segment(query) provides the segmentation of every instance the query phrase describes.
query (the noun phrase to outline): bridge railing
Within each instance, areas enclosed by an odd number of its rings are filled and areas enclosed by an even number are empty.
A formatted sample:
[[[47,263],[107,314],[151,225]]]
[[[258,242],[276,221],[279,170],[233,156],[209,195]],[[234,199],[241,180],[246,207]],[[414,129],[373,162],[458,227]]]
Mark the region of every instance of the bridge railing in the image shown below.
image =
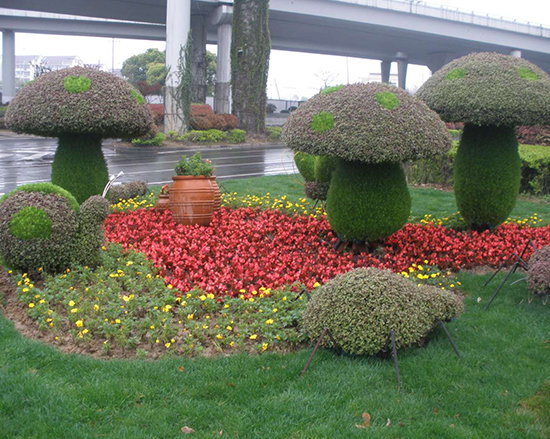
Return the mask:
[[[355,4],[370,7],[387,9],[402,12],[422,15],[483,26],[496,28],[550,38],[550,26],[537,23],[528,22],[491,14],[484,14],[469,10],[465,10],[457,8],[451,8],[446,6],[419,0],[326,0],[328,1]]]

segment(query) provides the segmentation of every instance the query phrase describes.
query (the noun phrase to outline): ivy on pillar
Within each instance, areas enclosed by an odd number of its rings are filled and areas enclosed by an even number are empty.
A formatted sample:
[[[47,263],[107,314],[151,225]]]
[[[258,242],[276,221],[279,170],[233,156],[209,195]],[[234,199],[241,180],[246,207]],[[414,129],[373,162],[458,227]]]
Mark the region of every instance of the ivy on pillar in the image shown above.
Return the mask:
[[[192,16],[191,21],[192,47],[192,56],[191,69],[193,84],[192,83],[193,95],[193,102],[202,103],[206,103],[207,91],[207,69],[206,50],[207,30],[202,16]]]
[[[166,79],[165,102],[165,132],[172,131],[182,134],[187,130],[187,116],[179,104],[176,98],[178,94],[178,87],[181,82],[182,74],[178,70],[183,49],[187,46],[188,37],[190,33],[191,25],[191,0],[167,0],[166,43],[166,66],[168,70],[168,74]]]
[[[210,23],[217,26],[217,65],[214,104],[214,111],[217,113],[231,113],[231,99],[230,95],[231,83],[231,60],[230,55],[231,49],[233,8],[225,5],[217,8],[210,16]]]

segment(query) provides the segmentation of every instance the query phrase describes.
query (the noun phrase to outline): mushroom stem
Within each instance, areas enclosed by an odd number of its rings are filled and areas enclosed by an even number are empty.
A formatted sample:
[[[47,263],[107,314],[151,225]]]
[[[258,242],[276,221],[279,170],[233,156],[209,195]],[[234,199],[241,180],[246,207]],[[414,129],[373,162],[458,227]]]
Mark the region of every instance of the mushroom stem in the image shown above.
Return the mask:
[[[91,196],[101,194],[109,179],[107,165],[101,147],[101,137],[78,134],[64,134],[59,137],[58,146],[53,160],[51,177],[52,183],[69,191],[80,204]]]
[[[521,161],[519,155],[517,138],[513,127],[479,126],[466,123],[461,142],[456,155],[454,167],[454,189],[457,206],[464,219],[475,229],[486,229],[495,227],[507,219],[515,206],[520,187],[521,175]]]
[[[400,163],[390,163],[386,162],[375,164],[339,160],[337,167],[333,174],[327,199],[327,213],[329,222],[334,231],[344,240],[365,242],[369,243],[386,238],[401,228],[406,222],[409,216],[411,207],[411,200],[406,181],[405,173]]]

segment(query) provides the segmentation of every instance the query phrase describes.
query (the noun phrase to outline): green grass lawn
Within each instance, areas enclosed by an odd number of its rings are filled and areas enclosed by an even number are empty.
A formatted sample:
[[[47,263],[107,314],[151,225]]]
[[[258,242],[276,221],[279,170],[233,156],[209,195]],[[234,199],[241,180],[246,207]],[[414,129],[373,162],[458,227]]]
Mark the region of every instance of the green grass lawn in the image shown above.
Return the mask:
[[[157,361],[135,360],[101,361],[75,355],[67,355],[43,344],[23,338],[9,321],[0,316],[0,438],[44,439],[75,438],[184,438],[182,426],[194,428],[196,438],[345,438],[364,437],[386,439],[476,438],[483,439],[548,438],[550,433],[550,385],[544,383],[550,376],[550,305],[544,307],[538,299],[529,305],[524,281],[506,287],[486,313],[482,309],[502,275],[487,288],[481,286],[488,276],[460,273],[466,308],[465,315],[447,325],[463,357],[456,357],[441,329],[436,330],[425,347],[399,352],[403,389],[398,392],[392,359],[339,357],[331,351],[320,350],[305,377],[301,378],[300,373],[312,350],[306,349],[294,354],[220,357],[192,359],[169,357]],[[302,188],[293,175],[223,182],[223,188],[245,194],[302,196]],[[452,193],[428,189],[411,189],[414,216],[446,216],[456,211]],[[520,217],[536,212],[550,218],[548,204],[522,199],[513,215]],[[365,411],[372,416],[372,426],[367,429],[357,428]],[[524,275],[515,274],[514,281]]]

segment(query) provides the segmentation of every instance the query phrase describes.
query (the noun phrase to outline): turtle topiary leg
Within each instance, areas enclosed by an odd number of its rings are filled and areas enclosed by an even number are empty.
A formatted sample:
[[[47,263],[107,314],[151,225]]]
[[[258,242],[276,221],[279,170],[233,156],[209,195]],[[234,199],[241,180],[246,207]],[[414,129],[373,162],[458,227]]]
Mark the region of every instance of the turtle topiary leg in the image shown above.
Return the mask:
[[[454,190],[458,209],[466,221],[475,229],[485,229],[494,227],[505,221],[515,206],[521,182],[521,161],[519,156],[517,139],[513,127],[478,126],[467,124],[464,129],[462,139],[456,155],[454,169]]]
[[[386,238],[403,227],[409,217],[411,206],[411,200],[402,166],[398,163],[367,164],[340,160],[333,174],[327,200],[327,213],[329,222],[334,231],[344,240],[372,242]]]
[[[98,137],[91,137],[80,135],[64,135],[60,136],[52,167],[51,179],[53,183],[67,190],[76,198],[79,203],[83,202],[91,196],[101,194],[109,178],[106,162],[101,147],[101,139]]]

